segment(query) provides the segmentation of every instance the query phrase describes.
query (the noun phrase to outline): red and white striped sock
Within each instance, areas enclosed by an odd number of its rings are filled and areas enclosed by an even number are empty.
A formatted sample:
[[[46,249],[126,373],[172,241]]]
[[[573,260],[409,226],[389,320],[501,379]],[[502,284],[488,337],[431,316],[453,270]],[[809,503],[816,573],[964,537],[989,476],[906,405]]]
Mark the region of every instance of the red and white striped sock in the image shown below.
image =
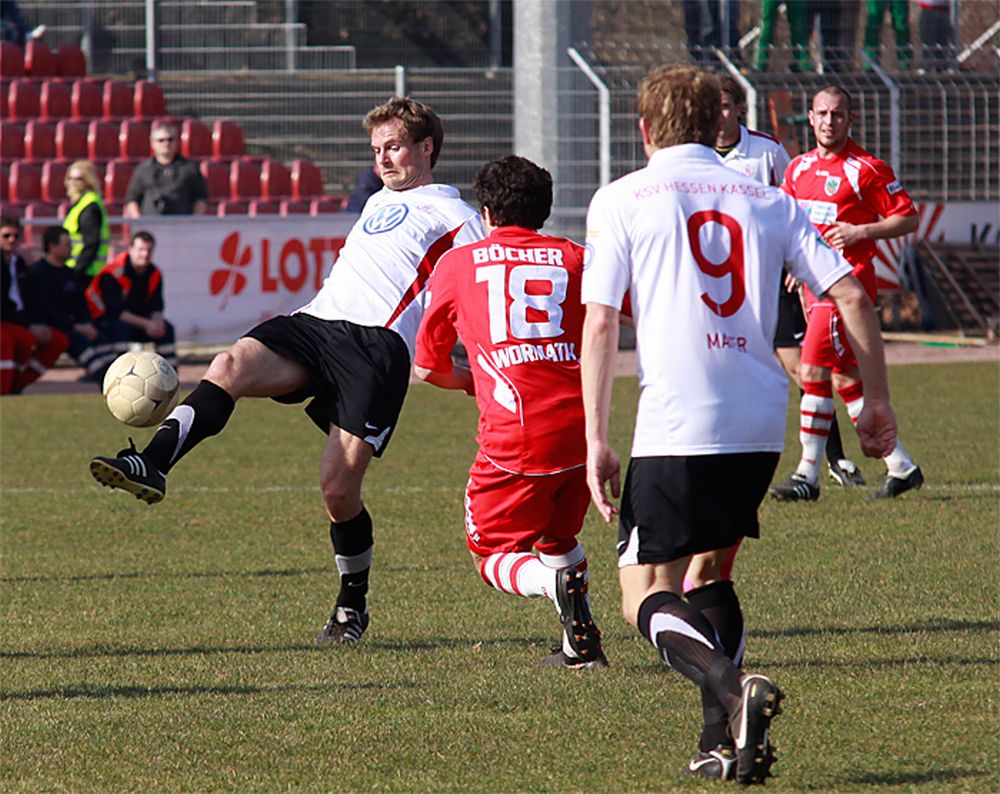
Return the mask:
[[[795,472],[813,484],[818,484],[820,463],[823,459],[831,423],[835,415],[832,393],[832,385],[829,381],[803,383],[803,394],[800,405],[800,441],[802,448],[802,456]]]
[[[525,597],[546,596],[555,602],[556,594],[556,570],[547,566],[531,553],[521,552],[494,553],[481,562],[480,574],[485,582],[501,592]]]

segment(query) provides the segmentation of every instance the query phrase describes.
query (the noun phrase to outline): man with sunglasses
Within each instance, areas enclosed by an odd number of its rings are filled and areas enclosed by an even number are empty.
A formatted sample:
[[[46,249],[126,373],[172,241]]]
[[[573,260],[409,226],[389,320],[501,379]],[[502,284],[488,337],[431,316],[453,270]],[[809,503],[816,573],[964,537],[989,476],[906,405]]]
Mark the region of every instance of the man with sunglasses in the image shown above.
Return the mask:
[[[135,218],[144,215],[201,215],[207,212],[208,189],[197,163],[178,154],[178,132],[175,126],[155,120],[151,126],[150,141],[152,157],[140,164],[136,169],[126,191],[124,213],[126,217]]]

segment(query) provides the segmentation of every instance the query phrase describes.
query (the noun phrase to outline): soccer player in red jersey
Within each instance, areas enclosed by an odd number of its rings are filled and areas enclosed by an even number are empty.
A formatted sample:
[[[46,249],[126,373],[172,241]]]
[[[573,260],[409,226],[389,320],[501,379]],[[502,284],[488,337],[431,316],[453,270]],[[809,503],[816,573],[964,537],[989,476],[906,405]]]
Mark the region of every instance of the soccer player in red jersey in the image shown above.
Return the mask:
[[[474,183],[488,237],[444,254],[430,279],[424,316],[417,335],[415,369],[418,376],[434,385],[475,395],[480,412],[477,456],[471,469],[465,497],[466,538],[474,564],[485,582],[501,592],[522,596],[547,596],[554,603],[564,626],[562,648],[539,662],[573,668],[606,666],[598,630],[591,617],[586,590],[586,556],[577,539],[590,500],[585,475],[586,450],[578,354],[584,314],[580,299],[584,248],[568,240],[538,233],[552,209],[552,180],[548,172],[523,157],[510,156],[483,166]],[[468,356],[468,367],[456,365],[450,353],[460,337]]]
[[[873,262],[877,240],[899,237],[915,231],[919,220],[912,201],[888,165],[857,145],[848,135],[854,118],[850,95],[839,86],[828,86],[815,94],[809,116],[818,147],[793,159],[786,172],[783,188],[798,201],[828,243],[842,252],[872,301],[876,298],[876,280]],[[819,299],[806,289],[808,323],[802,353],[801,379],[804,392],[800,406],[802,457],[790,480],[769,489],[773,497],[783,501],[813,501],[819,497],[819,467],[834,413],[833,390],[843,398],[852,421],[856,421],[864,405],[863,390],[856,359],[844,331],[840,315],[831,300]],[[891,498],[921,486],[925,478],[898,440],[892,452],[884,458],[888,471],[885,481],[873,498]]]

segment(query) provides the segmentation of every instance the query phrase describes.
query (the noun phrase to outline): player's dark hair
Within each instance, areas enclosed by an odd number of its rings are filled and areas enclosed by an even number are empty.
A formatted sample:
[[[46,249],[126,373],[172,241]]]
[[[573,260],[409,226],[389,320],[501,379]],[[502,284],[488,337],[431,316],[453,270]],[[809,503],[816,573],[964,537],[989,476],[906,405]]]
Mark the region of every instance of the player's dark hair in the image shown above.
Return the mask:
[[[364,130],[370,134],[375,127],[394,119],[399,119],[413,142],[419,142],[429,137],[432,139],[431,168],[435,166],[443,141],[444,133],[442,121],[429,106],[408,97],[394,97],[387,102],[370,110],[363,120]]]
[[[19,230],[22,229],[20,220],[17,216],[9,215],[0,216],[0,227],[8,227],[15,228]]]
[[[150,232],[144,230],[140,230],[131,235],[130,241],[130,245],[136,241],[140,240],[155,246],[156,243],[155,238]]]
[[[743,87],[731,74],[718,74],[717,78],[719,82],[721,91],[728,93],[735,102],[741,105],[746,105],[746,95]]]
[[[540,229],[550,215],[553,197],[553,182],[549,172],[526,158],[512,155],[487,163],[475,177],[473,188],[480,206],[489,209],[492,222],[495,226],[518,226],[534,230]]]
[[[42,249],[45,254],[58,244],[61,238],[65,235],[69,236],[69,232],[64,227],[57,225],[51,225],[45,228],[42,238]]]
[[[839,85],[831,84],[816,92],[813,96],[810,108],[817,95],[825,93],[841,97],[845,100],[847,107],[847,113],[853,112],[853,100],[849,92]]]
[[[720,85],[715,76],[704,70],[688,66],[665,66],[653,70],[644,80],[640,87],[638,97],[638,114],[646,121],[652,143],[659,149],[686,143],[698,143],[713,147],[717,136],[721,115]]]

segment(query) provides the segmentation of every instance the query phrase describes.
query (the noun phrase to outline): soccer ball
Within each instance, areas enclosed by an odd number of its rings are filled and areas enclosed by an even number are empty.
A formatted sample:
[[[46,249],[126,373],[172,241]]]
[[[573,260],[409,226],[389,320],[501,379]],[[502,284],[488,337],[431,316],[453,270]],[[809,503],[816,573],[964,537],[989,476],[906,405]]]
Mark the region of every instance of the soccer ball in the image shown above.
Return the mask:
[[[113,416],[120,421],[131,426],[146,427],[160,424],[175,406],[179,396],[179,378],[173,366],[158,354],[146,351],[125,353],[115,360],[108,369],[103,382],[103,392],[107,406]]]

